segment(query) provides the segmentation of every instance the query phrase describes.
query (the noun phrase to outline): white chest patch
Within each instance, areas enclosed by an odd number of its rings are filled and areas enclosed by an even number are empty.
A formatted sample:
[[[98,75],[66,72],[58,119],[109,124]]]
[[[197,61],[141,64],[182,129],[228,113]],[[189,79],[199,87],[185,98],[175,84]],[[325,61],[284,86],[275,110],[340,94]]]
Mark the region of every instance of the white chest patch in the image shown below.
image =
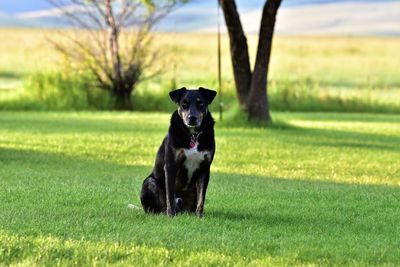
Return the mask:
[[[188,184],[189,184],[192,178],[194,172],[199,168],[201,163],[205,160],[209,160],[210,155],[210,151],[198,151],[196,145],[196,147],[189,149],[183,149],[186,159],[184,163],[184,165],[186,168],[188,172]]]

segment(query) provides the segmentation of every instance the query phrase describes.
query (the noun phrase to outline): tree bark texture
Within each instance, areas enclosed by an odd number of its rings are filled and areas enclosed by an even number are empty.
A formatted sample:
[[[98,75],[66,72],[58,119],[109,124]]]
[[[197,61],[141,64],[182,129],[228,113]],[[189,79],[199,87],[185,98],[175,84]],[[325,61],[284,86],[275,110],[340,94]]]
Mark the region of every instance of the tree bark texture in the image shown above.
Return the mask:
[[[277,12],[282,0],[267,0],[264,6],[262,16],[259,35],[259,39],[255,64],[252,76],[250,91],[247,101],[247,110],[250,117],[259,120],[271,120],[269,109],[269,105],[267,89],[268,70],[269,66],[271,51],[274,30]]]
[[[234,0],[220,0],[220,4],[222,8],[223,12],[229,35],[230,42],[231,58],[237,94],[238,95],[239,103],[242,108],[246,108],[246,105],[251,83],[251,71],[250,64],[247,41],[245,34],[243,30],[239,15],[237,9],[236,4]]]

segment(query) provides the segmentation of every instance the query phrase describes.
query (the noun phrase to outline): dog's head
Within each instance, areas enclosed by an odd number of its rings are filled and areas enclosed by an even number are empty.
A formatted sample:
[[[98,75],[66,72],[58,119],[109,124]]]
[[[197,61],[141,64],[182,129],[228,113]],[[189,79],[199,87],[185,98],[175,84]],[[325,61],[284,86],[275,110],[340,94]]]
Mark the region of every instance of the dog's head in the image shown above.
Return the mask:
[[[212,102],[216,95],[216,92],[212,90],[200,87],[198,90],[187,90],[184,86],[183,88],[172,91],[169,93],[170,97],[178,106],[178,113],[181,118],[186,126],[190,129],[194,129],[200,126],[204,118],[207,114],[208,110],[208,105]]]

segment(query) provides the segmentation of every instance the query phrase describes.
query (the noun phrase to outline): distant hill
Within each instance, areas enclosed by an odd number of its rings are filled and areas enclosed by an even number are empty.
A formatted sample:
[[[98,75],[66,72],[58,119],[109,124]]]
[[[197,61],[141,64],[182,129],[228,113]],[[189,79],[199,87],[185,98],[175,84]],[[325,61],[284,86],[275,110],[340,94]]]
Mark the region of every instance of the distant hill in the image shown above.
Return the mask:
[[[324,34],[339,35],[343,34],[382,35],[400,35],[400,1],[390,0],[375,1],[371,0],[288,0],[284,0],[278,16],[276,29],[277,33],[302,35],[303,34]],[[7,1],[1,1],[0,6],[0,27],[35,27],[54,28],[71,26],[61,19],[56,10],[50,8],[46,1],[42,0],[29,1],[23,0],[14,0],[14,5],[6,4]],[[183,32],[188,31],[215,32],[217,21],[217,0],[192,0],[185,5],[173,12],[158,25],[157,30],[162,31],[176,31]],[[257,32],[261,15],[261,11],[264,0],[237,0],[242,21],[247,32],[253,33]]]
[[[29,21],[26,21],[22,19],[17,18],[14,16],[13,16],[0,12],[0,26],[3,27],[29,27],[30,25]]]

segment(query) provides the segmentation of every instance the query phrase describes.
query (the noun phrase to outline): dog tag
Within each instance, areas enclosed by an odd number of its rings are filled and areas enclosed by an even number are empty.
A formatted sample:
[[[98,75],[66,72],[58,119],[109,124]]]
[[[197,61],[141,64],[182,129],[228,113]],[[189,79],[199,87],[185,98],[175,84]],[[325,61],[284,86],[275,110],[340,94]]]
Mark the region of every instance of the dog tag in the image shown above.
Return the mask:
[[[190,143],[190,148],[194,148],[198,145],[197,144],[195,141],[191,140]]]
[[[193,134],[191,137],[190,143],[190,147],[191,149],[197,147],[198,143],[197,144],[197,139]]]

